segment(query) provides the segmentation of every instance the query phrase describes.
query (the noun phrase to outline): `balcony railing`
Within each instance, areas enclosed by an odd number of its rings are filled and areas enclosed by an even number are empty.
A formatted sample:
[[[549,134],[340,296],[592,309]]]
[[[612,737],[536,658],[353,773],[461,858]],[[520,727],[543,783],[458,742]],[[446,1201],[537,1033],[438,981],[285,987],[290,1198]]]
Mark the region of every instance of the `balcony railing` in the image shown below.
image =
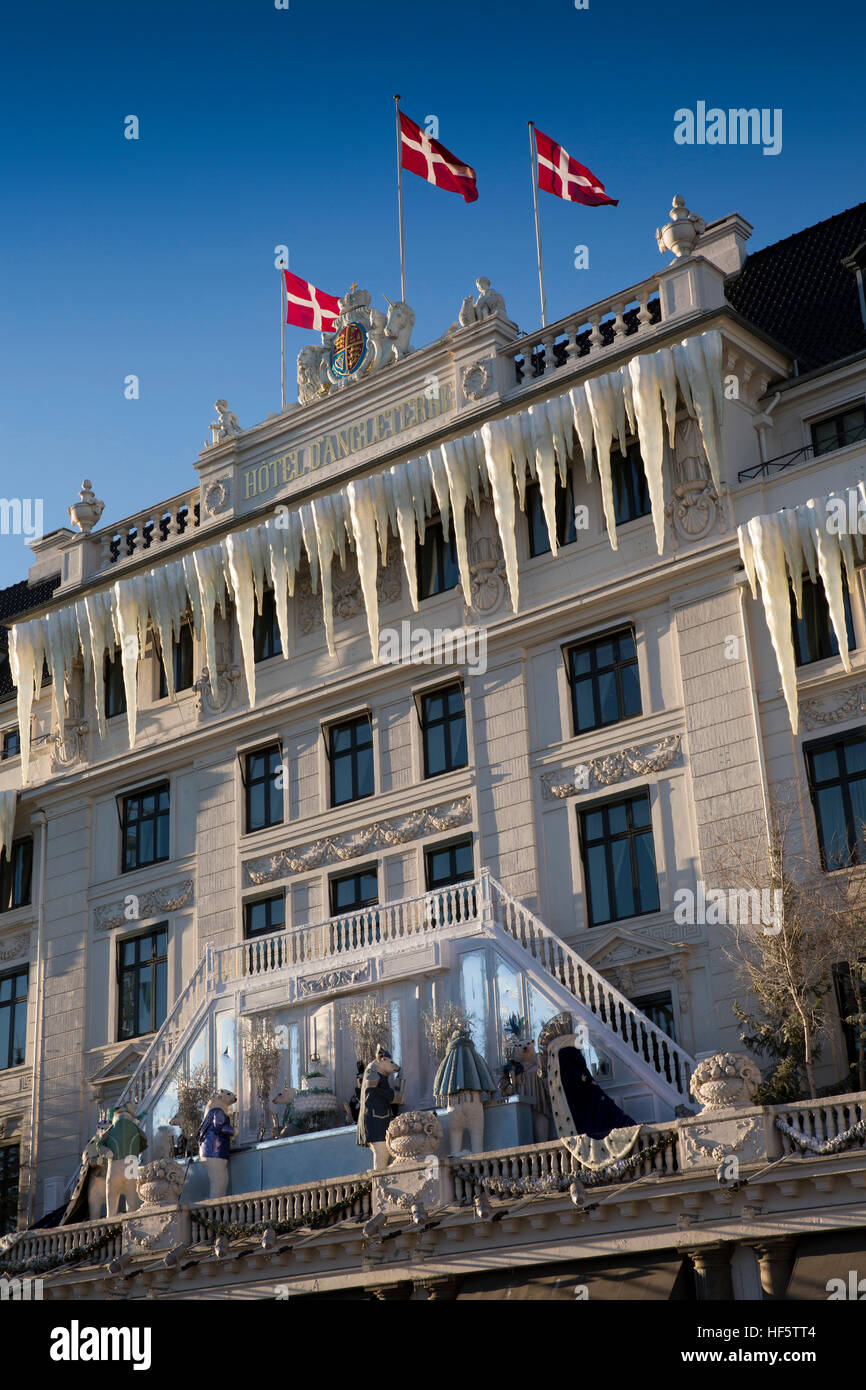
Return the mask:
[[[775,472],[786,470],[810,459],[827,457],[837,449],[831,449],[815,452],[814,444],[810,443],[799,448],[739,471],[737,480],[741,482],[752,480],[758,477],[766,477]],[[835,447],[838,449],[848,447],[850,444],[866,440],[866,425],[859,425],[845,431],[842,442]]]

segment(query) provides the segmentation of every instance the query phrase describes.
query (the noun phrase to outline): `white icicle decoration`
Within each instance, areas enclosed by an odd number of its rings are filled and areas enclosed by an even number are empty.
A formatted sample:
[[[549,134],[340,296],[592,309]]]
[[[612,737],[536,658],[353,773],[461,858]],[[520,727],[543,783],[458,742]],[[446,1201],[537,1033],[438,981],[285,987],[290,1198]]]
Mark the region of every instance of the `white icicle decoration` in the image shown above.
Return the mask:
[[[846,672],[851,670],[845,613],[841,563],[842,553],[838,535],[831,535],[827,527],[827,498],[809,499],[804,508],[809,517],[816,550],[818,569],[824,589],[830,616],[839,647],[839,654]]]
[[[22,782],[25,786],[29,779],[29,769],[31,745],[31,718],[33,702],[39,697],[44,653],[41,625],[38,619],[30,622],[13,626],[10,634],[9,647],[10,672],[17,691],[18,719],[22,766]]]
[[[610,388],[613,405],[614,426],[621,454],[625,457],[627,450],[626,408],[625,407],[623,378],[620,372],[607,374],[606,380]]]
[[[459,457],[455,441],[450,441],[441,446],[442,455],[448,479],[456,549],[462,590],[467,606],[471,605],[471,594],[465,514],[467,498],[467,482],[462,453]]]
[[[144,577],[135,576],[115,584],[115,610],[120,646],[120,654],[127,709],[127,723],[130,748],[135,748],[138,698],[137,689],[138,662],[143,653],[141,641],[142,620],[146,633],[147,615],[147,601]]]
[[[0,790],[0,851],[6,856],[7,865],[11,859],[18,792],[17,789]]]
[[[610,458],[613,430],[613,399],[608,377],[604,376],[586,381],[585,389],[593,424],[594,444],[601,482],[602,502],[611,548],[618,549]]]
[[[653,355],[657,361],[659,382],[663,400],[668,428],[668,438],[669,446],[673,449],[675,445],[676,411],[677,407],[677,379],[676,364],[671,349],[665,347],[660,349]]]
[[[225,538],[226,558],[234,601],[249,702],[251,707],[255,704],[256,692],[256,682],[253,627],[254,629],[255,604],[252,563],[246,531],[227,534]]]
[[[334,556],[337,547],[335,522],[332,510],[326,497],[314,499],[311,505],[316,534],[321,580],[323,617],[328,653],[333,658],[336,654],[334,639],[334,621],[332,573]]]
[[[290,647],[289,640],[288,590],[289,581],[286,548],[286,529],[277,529],[276,519],[268,519],[263,529],[274,593],[274,600],[283,658],[288,660]]]
[[[778,516],[773,515],[753,517],[747,525],[757,578],[760,584],[765,615],[781,678],[783,693],[788,710],[792,729],[795,733],[798,725],[798,713],[795,658],[792,635],[789,590],[785,553]]]
[[[225,615],[225,597],[226,583],[224,574],[222,549],[217,546],[208,546],[193,552],[194,565],[198,583],[202,615],[202,625],[204,634],[206,663],[212,681],[216,680],[218,667],[215,636],[215,608],[219,606],[221,614]]]
[[[593,422],[588,397],[583,386],[576,386],[567,393],[572,407],[574,423],[583,456],[587,481],[592,482],[593,446]],[[624,392],[624,398],[628,410],[631,399],[631,389],[629,380],[628,395]],[[633,404],[629,411],[633,429],[634,427]]]
[[[447,473],[441,451],[435,448],[428,453],[427,458],[433,490],[439,510],[444,539],[448,539],[450,528],[450,498]]]
[[[803,551],[796,512],[786,507],[779,514],[781,534],[790,582],[795,596],[797,618],[802,617],[802,582],[804,562]]]
[[[407,471],[396,465],[389,470],[386,488],[390,486],[397,514],[397,529],[408,586],[410,601],[414,612],[418,611],[417,558],[416,547],[416,519],[414,502],[410,492]]]
[[[487,474],[490,485],[496,519],[503,551],[506,573],[513,610],[517,612],[519,600],[517,550],[516,545],[514,488],[510,447],[505,429],[501,421],[493,420],[483,424],[481,430],[485,453]]]
[[[711,380],[700,337],[684,339],[681,345],[692,398],[713,483],[717,493],[721,490],[720,426],[721,416],[717,417],[714,384]]]
[[[387,559],[390,518],[389,501],[383,474],[375,474],[369,479],[370,489],[370,498],[374,510],[381,562],[384,568],[387,564]]]
[[[660,394],[660,382],[655,354],[635,356],[629,363],[635,411],[640,442],[640,447],[650,500],[658,554],[663,555],[665,523],[663,466],[664,450],[664,430]]]
[[[347,490],[357,563],[373,660],[379,662],[379,631],[377,582],[378,566],[375,511],[369,479],[350,480]]]
[[[536,470],[551,552],[555,556],[558,552],[556,505],[556,468],[554,439],[547,412],[542,405],[531,406],[526,413],[532,423],[535,449],[535,460]]]

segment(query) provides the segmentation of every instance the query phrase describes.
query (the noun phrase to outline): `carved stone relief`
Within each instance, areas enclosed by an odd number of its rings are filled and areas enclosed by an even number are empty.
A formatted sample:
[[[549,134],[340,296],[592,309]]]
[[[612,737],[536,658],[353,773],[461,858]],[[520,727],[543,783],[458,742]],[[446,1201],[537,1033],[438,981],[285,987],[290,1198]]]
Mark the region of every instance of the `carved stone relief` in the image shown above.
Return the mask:
[[[194,888],[194,879],[188,879],[175,884],[128,896],[116,902],[95,908],[94,918],[96,929],[108,930],[136,920],[146,920],[168,912],[178,911],[192,901]],[[128,916],[129,900],[132,896],[137,899],[134,916]]]
[[[363,595],[355,557],[349,554],[345,571],[336,560],[332,572],[334,614],[337,619],[352,619],[364,611]],[[295,595],[298,628],[300,633],[307,635],[315,628],[323,625],[322,600],[320,590],[313,594],[309,566],[303,561],[296,584]],[[379,566],[377,580],[377,595],[380,604],[397,601],[402,593],[402,562],[399,545],[392,536],[389,540],[386,567]]]
[[[681,743],[682,736],[678,733],[666,736],[653,744],[633,746],[591,759],[578,765],[583,775],[570,779],[560,772],[545,772],[541,776],[542,794],[545,799],[565,799],[598,787],[608,786],[635,776],[643,776],[661,771],[682,762]]]
[[[405,843],[431,832],[451,829],[464,824],[471,818],[471,801],[468,796],[445,804],[414,811],[336,836],[327,836],[297,847],[282,849],[272,855],[249,861],[244,866],[245,881],[249,884],[260,884],[294,873],[299,873],[331,863],[348,861],[375,849],[388,848]]]
[[[814,697],[800,700],[800,714],[806,728],[811,729],[842,722],[849,718],[866,713],[866,682],[854,686],[835,691],[832,697]],[[822,698],[834,698],[838,703],[828,709],[821,709]]]
[[[328,971],[316,976],[305,977],[298,980],[298,992],[301,997],[307,997],[357,985],[369,981],[370,977],[371,962],[368,960],[361,965]]]
[[[211,516],[219,514],[230,505],[231,495],[231,480],[227,477],[214,480],[206,485],[203,492],[203,503],[206,513]]]
[[[672,492],[664,512],[670,524],[673,547],[677,549],[681,541],[693,542],[704,538],[717,527],[722,533],[728,530],[727,493],[725,487],[718,493],[712,484],[697,420],[687,417],[676,425],[675,450],[671,454]]]
[[[464,605],[464,621],[469,622],[475,617],[487,617],[497,612],[507,601],[507,586],[505,562],[492,504],[484,502],[479,516],[470,507],[467,512],[467,549],[469,561],[471,606]]]
[[[12,937],[0,940],[0,961],[9,961],[24,953],[28,949],[30,940],[30,933],[25,931]]]

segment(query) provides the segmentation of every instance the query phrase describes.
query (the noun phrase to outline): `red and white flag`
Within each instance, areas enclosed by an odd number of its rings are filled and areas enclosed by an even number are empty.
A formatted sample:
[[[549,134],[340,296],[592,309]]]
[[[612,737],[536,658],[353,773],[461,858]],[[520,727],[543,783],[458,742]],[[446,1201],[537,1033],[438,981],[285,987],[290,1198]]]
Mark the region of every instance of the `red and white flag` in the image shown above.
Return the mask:
[[[334,320],[340,311],[338,299],[318,289],[310,283],[284,269],[287,306],[286,323],[321,332],[332,332],[334,328]]]
[[[475,170],[463,163],[439,142],[427,134],[410,118],[400,111],[401,157],[401,166],[440,188],[461,194],[466,202],[474,202],[478,197]]]
[[[566,200],[592,206],[607,204],[617,205],[618,201],[605,194],[604,186],[587,168],[574,159],[558,144],[538,129],[534,129],[537,156],[539,188]]]

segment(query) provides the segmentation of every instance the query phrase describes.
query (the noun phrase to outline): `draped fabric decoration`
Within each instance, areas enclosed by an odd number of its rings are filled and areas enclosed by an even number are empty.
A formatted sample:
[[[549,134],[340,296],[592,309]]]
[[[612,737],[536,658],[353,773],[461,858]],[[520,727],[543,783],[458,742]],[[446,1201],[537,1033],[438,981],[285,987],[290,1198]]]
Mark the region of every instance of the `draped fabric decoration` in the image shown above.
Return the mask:
[[[765,616],[776,658],[792,731],[796,734],[799,720],[796,675],[796,663],[791,620],[791,594],[798,619],[802,614],[802,585],[805,571],[813,583],[821,582],[841,660],[846,670],[851,670],[844,602],[843,563],[849,585],[854,587],[856,557],[864,557],[864,538],[856,523],[851,527],[851,510],[858,519],[866,505],[866,483],[861,481],[848,497],[830,494],[778,512],[754,517],[737,528],[740,552],[754,599],[760,590]]]
[[[445,1104],[448,1098],[465,1091],[479,1091],[494,1095],[498,1087],[485,1060],[472,1043],[470,1032],[458,1027],[451,1034],[445,1056],[440,1064],[434,1079],[433,1093],[438,1103]]]
[[[528,480],[538,482],[552,553],[556,555],[556,482],[566,480],[569,459],[579,446],[590,479],[595,455],[611,546],[617,548],[610,452],[615,437],[624,453],[628,431],[636,429],[646,473],[658,553],[662,555],[665,523],[662,466],[665,436],[673,446],[678,388],[687,410],[697,419],[714,484],[719,487],[723,395],[721,335],[716,329],[635,358],[625,366],[433,448],[429,452],[301,504],[277,505],[273,518],[130,576],[44,616],[12,627],[9,662],[17,690],[23,783],[29,778],[31,712],[40,691],[43,660],[52,676],[56,719],[61,723],[64,680],[77,660],[83,660],[85,681],[93,677],[96,725],[101,738],[106,737],[101,674],[104,654],[120,646],[130,745],[135,746],[137,711],[137,669],[150,625],[166,653],[189,612],[209,670],[216,673],[214,608],[225,617],[228,600],[234,607],[250,704],[255,703],[254,614],[261,611],[265,587],[273,587],[284,659],[290,657],[287,595],[292,596],[303,553],[308,559],[313,591],[321,590],[327,650],[335,655],[331,569],[336,556],[344,567],[349,547],[356,555],[374,662],[378,660],[377,555],[385,560],[389,531],[399,539],[411,600],[416,609],[416,539],[423,539],[426,524],[438,511],[446,537],[453,526],[462,591],[468,605],[471,595],[466,522],[467,502],[479,513],[484,495],[491,498],[503,550],[508,588],[515,612],[519,601],[515,497],[523,510]]]
[[[11,859],[17,798],[19,794],[15,788],[11,790],[0,790],[0,853],[5,853],[7,862]]]
[[[561,1142],[582,1167],[592,1172],[599,1172],[629,1155],[634,1148],[641,1129],[639,1124],[613,1130],[602,1139],[595,1139],[586,1134],[561,1136]]]

